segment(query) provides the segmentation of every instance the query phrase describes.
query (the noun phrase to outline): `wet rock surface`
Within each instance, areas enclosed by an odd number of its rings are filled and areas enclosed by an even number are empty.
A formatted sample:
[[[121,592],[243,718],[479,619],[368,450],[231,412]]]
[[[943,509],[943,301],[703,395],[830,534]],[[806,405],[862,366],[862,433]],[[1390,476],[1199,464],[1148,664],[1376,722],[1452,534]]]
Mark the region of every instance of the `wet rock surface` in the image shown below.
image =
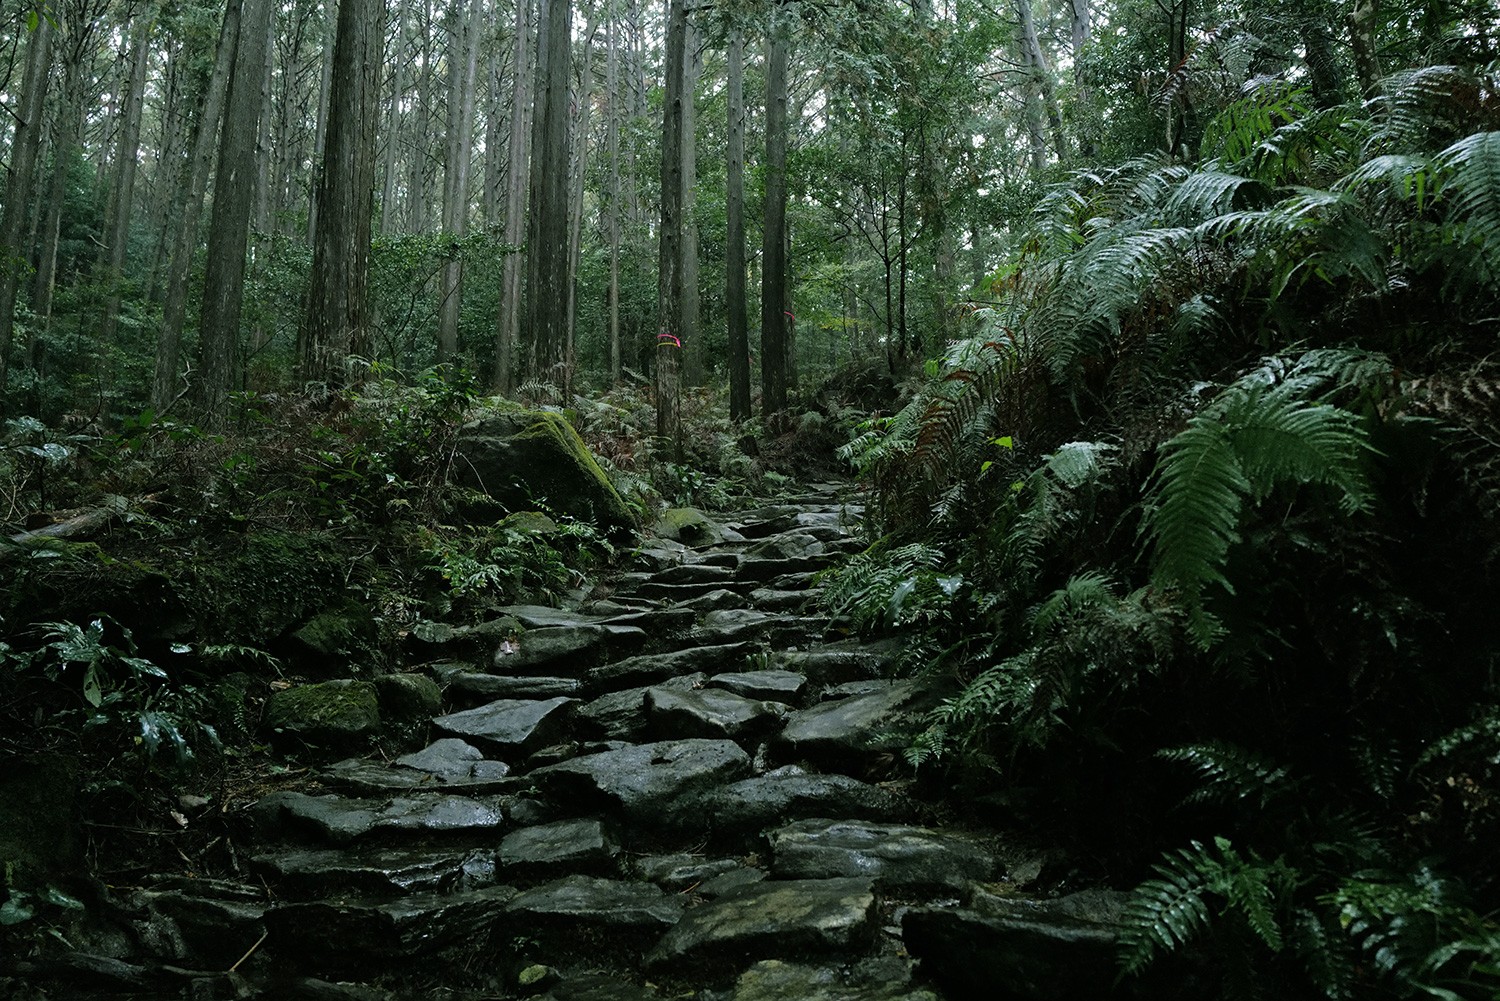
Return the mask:
[[[898,646],[845,638],[817,613],[814,574],[859,545],[846,533],[860,516],[833,485],[812,489],[805,498],[721,518],[683,509],[664,517],[610,593],[575,610],[513,605],[474,627],[421,622],[409,646],[418,662],[395,681],[341,683],[282,701],[304,715],[278,715],[283,737],[326,755],[250,807],[235,830],[240,882],[149,885],[134,893],[148,932],[140,964],[79,954],[68,969],[146,996],[465,1000],[535,996],[553,1001],[942,1001],[962,997],[1109,997],[1114,939],[1108,899],[1068,900],[1043,904],[977,888],[1001,869],[992,845],[966,832],[922,826],[927,821],[901,784],[890,777],[893,750],[938,694],[916,681],[892,680]],[[227,970],[150,991],[165,968]],[[402,743],[380,756],[367,742],[400,718]]]

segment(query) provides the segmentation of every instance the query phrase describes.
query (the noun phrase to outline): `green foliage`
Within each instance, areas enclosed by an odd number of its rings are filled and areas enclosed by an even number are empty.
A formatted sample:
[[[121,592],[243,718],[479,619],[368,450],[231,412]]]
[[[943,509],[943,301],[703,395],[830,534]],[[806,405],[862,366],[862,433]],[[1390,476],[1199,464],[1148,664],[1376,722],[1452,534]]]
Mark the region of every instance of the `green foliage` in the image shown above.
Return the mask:
[[[513,527],[506,520],[476,539],[446,540],[434,536],[427,549],[427,570],[438,575],[455,598],[480,598],[497,605],[528,602],[555,603],[567,592],[581,586],[588,569],[612,556],[615,548],[590,524],[564,521],[544,531]]]
[[[943,573],[946,561],[941,550],[923,543],[891,547],[877,547],[856,556],[828,572],[820,601],[833,616],[849,619],[853,628],[859,631],[893,630],[930,623],[949,609],[963,582],[961,576]]]

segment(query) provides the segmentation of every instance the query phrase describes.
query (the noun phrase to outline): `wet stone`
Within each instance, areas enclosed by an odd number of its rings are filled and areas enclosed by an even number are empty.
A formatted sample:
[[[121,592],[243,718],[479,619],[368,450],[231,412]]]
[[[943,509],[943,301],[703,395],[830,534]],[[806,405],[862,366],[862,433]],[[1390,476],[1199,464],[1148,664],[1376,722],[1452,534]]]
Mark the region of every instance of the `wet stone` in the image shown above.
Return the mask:
[[[506,911],[514,918],[524,918],[528,923],[653,931],[659,932],[677,923],[684,904],[679,897],[666,895],[656,885],[598,878],[581,875],[574,875],[522,892],[509,903]]]
[[[647,636],[659,638],[672,635],[690,629],[696,617],[688,610],[674,607],[664,608],[652,604],[645,608],[627,612],[615,616],[604,622],[607,628],[620,629],[628,628],[640,631]]]
[[[498,830],[504,822],[499,799],[427,794],[381,800],[350,799],[331,795],[317,797],[295,792],[277,792],[265,797],[250,809],[258,829],[311,833],[334,845],[348,844],[374,835],[416,832],[456,834],[476,834]]]
[[[762,671],[738,672],[715,675],[707,682],[710,687],[724,689],[747,698],[791,704],[796,702],[808,683],[803,675],[790,671],[766,670]]]
[[[757,638],[767,632],[778,620],[768,613],[748,608],[724,608],[706,613],[701,623],[689,636],[689,642],[699,645],[738,643]]]
[[[746,550],[746,557],[753,559],[799,559],[820,556],[826,551],[824,543],[812,535],[796,532],[786,532],[769,537]]]
[[[516,677],[464,672],[451,675],[448,684],[448,691],[477,700],[523,699],[542,700],[558,697],[576,696],[581,693],[583,686],[581,681],[575,678],[555,677]]]
[[[745,776],[750,770],[750,759],[739,746],[728,740],[691,739],[630,746],[538,769],[530,774],[552,801],[572,804],[593,802],[619,809],[629,822],[659,824],[673,803],[689,793],[705,787],[730,782]]]
[[[472,773],[475,762],[483,760],[483,753],[477,748],[457,738],[443,738],[432,743],[422,750],[406,754],[396,759],[396,764],[441,776],[466,777]]]
[[[599,618],[584,613],[542,605],[511,605],[494,610],[497,616],[513,619],[527,630],[536,630],[553,627],[585,627],[598,624]]]
[[[397,891],[412,893],[435,892],[461,886],[471,888],[493,882],[494,863],[481,857],[490,854],[481,850],[447,851],[411,848],[378,848],[374,849],[330,849],[296,850],[262,854],[252,859],[252,864],[285,894],[303,896],[353,892],[370,893]]]
[[[160,934],[155,943],[158,958],[222,968],[237,961],[263,932],[262,919],[267,906],[263,892],[213,880],[172,880],[168,885],[143,892],[138,898],[147,904]]]
[[[911,826],[875,823],[863,820],[814,820],[797,821],[771,833],[769,839],[773,858],[771,870],[778,878],[826,878],[842,876],[870,876],[882,890],[939,887],[961,888],[994,876],[995,858],[968,837]]]
[[[646,957],[647,967],[657,970],[699,969],[720,972],[738,965],[744,955],[780,958],[816,951],[838,951],[858,946],[873,937],[876,899],[871,882],[865,879],[767,881],[734,892],[689,910]]]
[[[766,873],[759,869],[744,866],[740,866],[705,881],[696,887],[695,892],[699,895],[710,899],[722,896],[762,882],[766,879]]]
[[[813,685],[831,685],[856,680],[879,678],[893,666],[899,653],[893,644],[846,643],[826,644],[809,650],[789,652],[781,656],[785,669],[804,674]]]
[[[701,793],[681,809],[703,817],[718,838],[746,841],[756,838],[765,829],[790,820],[812,818],[897,820],[905,817],[911,810],[901,799],[875,786],[844,775],[832,774],[808,774],[792,769],[779,769],[773,773],[745,779]]]
[[[606,974],[595,972],[585,972],[568,976],[543,997],[540,1001],[654,1001],[658,996],[655,990],[648,986],[641,986]]]
[[[700,612],[715,611],[725,609],[750,608],[751,600],[736,591],[718,588],[680,602],[682,608]]]
[[[608,739],[635,741],[641,739],[646,733],[647,721],[645,701],[649,687],[638,687],[610,693],[581,706],[574,715],[578,729],[588,735]],[[708,679],[702,672],[665,680],[658,688],[682,690],[699,687]]]
[[[703,737],[707,738],[722,737],[731,739],[770,732],[784,716],[787,707],[779,704],[749,699],[726,690],[710,688],[679,690],[663,687],[648,688],[645,698],[645,707],[651,732],[663,738]]]
[[[914,681],[893,683],[872,693],[826,702],[792,713],[773,746],[784,759],[813,758],[840,764],[847,763],[900,738],[889,734],[877,741],[877,735],[889,729],[896,715],[916,700],[921,691]]]
[[[393,899],[315,901],[287,904],[268,911],[265,919],[268,936],[266,947],[279,963],[307,971],[333,974],[350,973],[365,977],[415,957],[468,948],[483,941],[502,916],[506,904],[517,893],[512,887],[490,887],[452,894],[419,894]]]
[[[785,1001],[790,998],[799,1001],[942,1001],[933,991],[881,978],[878,970],[868,974],[858,969],[851,970],[842,965],[820,966],[803,965],[774,960],[764,960],[749,968],[738,980],[731,1001]]]
[[[732,859],[706,859],[691,855],[645,856],[636,862],[635,871],[642,878],[659,885],[670,892],[679,892],[723,874],[740,868],[740,863]]]
[[[569,871],[595,870],[602,871],[612,867],[612,862],[619,852],[619,845],[602,821],[595,818],[563,821],[514,831],[502,840],[498,855],[498,864],[507,876],[514,870],[533,872],[562,869]]]
[[[565,697],[543,700],[498,700],[476,708],[436,718],[432,723],[441,731],[477,741],[504,751],[527,751],[554,742],[564,731],[571,707],[577,700]]]
[[[699,646],[670,653],[633,656],[598,667],[588,672],[587,681],[592,690],[607,690],[661,683],[667,679],[700,672],[708,672],[739,664],[755,649],[749,643],[727,643],[716,645]]]
[[[737,579],[743,581],[768,582],[784,575],[812,573],[824,569],[833,563],[835,557],[826,554],[801,556],[786,558],[746,558],[735,571]]]
[[[698,585],[725,582],[733,578],[733,568],[703,563],[679,565],[659,572],[651,578],[651,583],[670,585],[692,584]]]
[[[783,612],[798,611],[809,605],[812,599],[812,594],[808,589],[780,590],[769,588],[758,588],[750,592],[749,602],[756,609],[769,612]]]
[[[503,762],[483,760],[468,763],[466,775],[455,772],[437,773],[363,759],[348,759],[329,766],[318,773],[320,780],[327,786],[365,796],[398,795],[403,793],[436,791],[461,792],[468,794],[489,794],[509,791],[517,785],[516,780],[509,778],[509,766]]]

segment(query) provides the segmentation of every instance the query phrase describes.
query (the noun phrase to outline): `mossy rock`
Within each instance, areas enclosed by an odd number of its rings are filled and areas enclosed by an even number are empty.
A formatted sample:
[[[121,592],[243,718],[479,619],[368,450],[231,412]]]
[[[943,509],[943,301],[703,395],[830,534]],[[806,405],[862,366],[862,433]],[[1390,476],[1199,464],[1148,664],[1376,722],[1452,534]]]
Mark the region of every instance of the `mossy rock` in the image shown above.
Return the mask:
[[[37,754],[0,760],[0,878],[0,885],[30,891],[58,876],[73,874],[81,864],[81,847],[73,813],[79,782],[80,762],[71,756],[52,754]]]
[[[345,601],[337,606],[320,612],[296,629],[289,638],[294,655],[314,674],[332,675],[365,674],[379,665],[378,630],[373,614],[364,606],[354,601]]]
[[[381,714],[385,719],[395,721],[426,721],[440,712],[442,705],[441,690],[435,681],[425,675],[410,673],[399,673],[377,677],[373,682],[377,692]]]
[[[711,545],[726,541],[725,529],[696,508],[671,508],[662,512],[653,530],[657,536],[693,546]]]
[[[634,526],[630,510],[577,433],[561,414],[547,411],[502,408],[464,426],[458,445],[459,460],[454,465],[457,486],[480,490],[512,511],[533,510],[541,504],[550,512],[593,523],[607,533],[622,534]]]
[[[188,611],[176,590],[172,572],[149,562],[109,550],[95,543],[49,538],[32,538],[20,543],[7,544],[0,553],[0,579],[9,580],[0,594],[0,617],[14,628],[28,621],[51,620],[81,621],[105,615],[130,628],[140,638],[157,637],[175,639],[188,635],[191,629]]]
[[[215,539],[211,544],[183,555],[176,573],[176,587],[196,620],[199,640],[267,647],[316,613],[336,605],[343,598],[343,582],[348,571],[349,556],[334,539],[309,533],[260,532]]]
[[[378,694],[374,683],[346,679],[298,686],[273,694],[266,704],[265,725],[281,743],[296,739],[309,746],[338,750],[346,750],[366,745],[380,733],[382,721]]]
[[[525,511],[512,514],[500,521],[497,527],[501,530],[527,535],[549,535],[558,532],[558,524],[544,513],[535,511]]]

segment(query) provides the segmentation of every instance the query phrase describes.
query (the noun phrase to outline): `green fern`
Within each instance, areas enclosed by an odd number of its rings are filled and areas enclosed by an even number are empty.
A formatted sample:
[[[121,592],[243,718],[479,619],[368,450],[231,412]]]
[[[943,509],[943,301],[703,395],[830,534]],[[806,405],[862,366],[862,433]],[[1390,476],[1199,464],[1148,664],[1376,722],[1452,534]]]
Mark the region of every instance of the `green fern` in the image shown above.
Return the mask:
[[[1295,793],[1297,787],[1286,768],[1278,765],[1265,755],[1222,741],[1211,741],[1207,743],[1160,750],[1156,757],[1176,763],[1186,764],[1196,771],[1199,782],[1197,787],[1186,799],[1187,804],[1210,802],[1232,804],[1250,801],[1262,809],[1274,800],[1287,798]]]
[[[1210,898],[1222,899],[1222,913],[1235,913],[1258,941],[1274,952],[1280,952],[1286,942],[1279,913],[1295,885],[1297,875],[1283,860],[1263,861],[1252,852],[1243,857],[1226,838],[1218,837],[1209,848],[1194,840],[1189,848],[1167,853],[1160,864],[1153,867],[1159,878],[1145,881],[1134,890],[1126,904],[1120,941],[1122,974],[1137,975],[1162,954],[1177,951],[1203,932],[1215,920]]]
[[[1267,386],[1264,368],[1229,387],[1189,421],[1186,428],[1164,445],[1149,489],[1147,513],[1140,531],[1153,542],[1153,586],[1177,594],[1188,612],[1190,629],[1200,648],[1208,649],[1220,635],[1221,625],[1204,607],[1204,591],[1214,585],[1233,595],[1234,585],[1223,572],[1230,548],[1241,539],[1241,523],[1246,503],[1259,502],[1284,483],[1328,485],[1337,491],[1339,508],[1346,516],[1369,510],[1373,497],[1361,461],[1371,449],[1367,433],[1353,413],[1309,397],[1319,382],[1307,374]]]

